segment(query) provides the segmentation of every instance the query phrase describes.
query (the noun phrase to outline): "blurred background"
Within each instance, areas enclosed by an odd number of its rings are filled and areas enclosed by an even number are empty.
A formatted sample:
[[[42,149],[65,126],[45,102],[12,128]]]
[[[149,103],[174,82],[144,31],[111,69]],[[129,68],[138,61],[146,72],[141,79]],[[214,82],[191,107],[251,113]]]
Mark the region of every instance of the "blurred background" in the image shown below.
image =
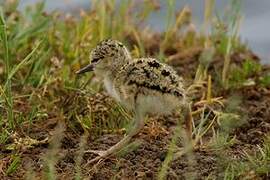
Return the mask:
[[[269,9],[270,5],[270,0],[261,0],[257,1],[253,0],[242,0],[241,6],[241,10],[243,18],[242,19],[240,31],[240,36],[243,42],[247,42],[248,46],[261,58],[263,63],[270,63],[270,35],[269,31],[270,27],[270,13]],[[88,10],[91,6],[91,0],[45,0],[45,7],[46,11],[50,12],[56,10],[58,10],[75,15],[79,13],[80,9]],[[197,30],[200,30],[203,21],[204,13],[204,1],[192,0],[177,0],[176,3],[175,10],[181,9],[186,5],[190,7],[192,11],[193,17],[193,22],[195,23]],[[147,24],[152,28],[157,31],[161,31],[165,29],[166,25],[166,15],[167,9],[165,1],[158,1],[160,4],[160,10],[153,12],[148,20]],[[219,15],[226,13],[226,9],[228,8],[230,1],[224,0],[216,0],[215,7],[215,13]],[[28,6],[41,1],[39,0],[21,0],[19,6],[19,10],[24,10],[26,6]]]

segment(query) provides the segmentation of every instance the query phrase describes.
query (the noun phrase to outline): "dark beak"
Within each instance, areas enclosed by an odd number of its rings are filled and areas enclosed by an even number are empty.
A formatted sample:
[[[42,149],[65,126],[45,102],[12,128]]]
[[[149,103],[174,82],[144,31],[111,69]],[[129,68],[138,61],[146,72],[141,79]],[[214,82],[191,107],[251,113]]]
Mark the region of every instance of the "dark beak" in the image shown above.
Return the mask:
[[[90,64],[86,66],[76,72],[76,74],[81,74],[87,72],[95,70],[94,69],[94,65],[92,64]]]

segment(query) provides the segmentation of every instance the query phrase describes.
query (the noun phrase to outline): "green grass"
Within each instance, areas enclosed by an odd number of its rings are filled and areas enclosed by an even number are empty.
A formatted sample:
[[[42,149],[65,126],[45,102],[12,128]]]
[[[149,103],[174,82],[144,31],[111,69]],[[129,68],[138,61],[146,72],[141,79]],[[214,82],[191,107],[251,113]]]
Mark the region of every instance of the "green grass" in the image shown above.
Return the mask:
[[[15,172],[16,170],[20,164],[21,163],[21,159],[19,155],[15,155],[12,157],[12,161],[8,168],[6,172],[7,175],[9,175]]]
[[[39,3],[21,12],[16,11],[18,1],[1,3],[0,13],[0,109],[0,147],[10,147],[14,139],[10,138],[14,133],[22,131],[27,134],[31,131],[35,124],[49,121],[55,118],[64,122],[68,129],[77,135],[86,134],[81,137],[76,165],[75,179],[83,179],[82,167],[83,159],[83,152],[86,147],[88,136],[96,137],[106,133],[115,133],[128,128],[132,114],[102,94],[103,88],[100,82],[96,81],[93,75],[77,77],[75,73],[78,69],[89,61],[89,51],[101,40],[108,38],[113,38],[124,42],[136,57],[152,55],[167,63],[172,55],[202,47],[202,51],[196,59],[198,65],[194,79],[187,79],[200,87],[192,97],[194,107],[198,102],[198,113],[194,115],[195,120],[193,133],[196,145],[205,147],[209,150],[217,152],[229,149],[238,142],[232,134],[234,128],[241,126],[246,117],[234,110],[241,104],[225,96],[224,100],[229,102],[222,106],[223,101],[214,99],[220,91],[246,87],[248,83],[253,82],[260,87],[269,87],[270,82],[269,73],[264,74],[262,66],[249,57],[239,65],[233,62],[232,53],[244,53],[248,50],[239,40],[238,34],[240,19],[240,3],[232,0],[229,16],[213,15],[214,0],[205,1],[205,17],[203,29],[203,33],[199,34],[192,29],[190,8],[185,7],[175,15],[175,0],[167,0],[168,8],[166,30],[159,34],[158,48],[149,49],[147,42],[148,34],[142,31],[144,22],[152,12],[156,10],[156,5],[150,1],[145,1],[141,4],[123,0],[118,6],[115,1],[105,0],[99,1],[95,0],[90,11],[82,11],[79,17],[66,16],[58,12],[47,14],[43,13],[44,3]],[[224,179],[232,179],[241,178],[244,173],[252,170],[258,175],[269,174],[269,140],[265,139],[265,143],[257,147],[254,154],[244,153],[245,158],[238,162],[233,160],[220,166]],[[43,176],[47,179],[55,179],[57,175],[56,165],[59,159],[55,158],[60,149],[60,141],[64,133],[60,129],[44,158]],[[180,129],[176,129],[171,141],[168,145],[168,153],[158,174],[160,179],[164,179],[174,158],[174,152],[177,148],[177,142],[181,134]],[[9,175],[15,174],[20,166],[22,158],[15,147],[12,151],[11,161],[4,174]],[[121,157],[138,148],[141,142],[132,144],[122,151]],[[216,69],[212,67],[214,60],[222,57],[222,68]],[[187,155],[190,165],[194,164],[193,154],[185,150],[183,155]],[[134,8],[138,8],[136,13],[131,13]],[[211,32],[206,33],[210,25]],[[1,72],[2,64],[5,71]],[[185,148],[190,146],[183,143]],[[173,54],[168,52],[173,50]]]
[[[231,88],[235,88],[243,86],[247,86],[251,83],[260,83],[258,79],[255,78],[259,76],[258,75],[262,73],[262,66],[258,63],[248,59],[246,60],[245,60],[241,66],[237,66],[233,65],[231,67],[231,71],[232,75],[228,80],[229,83],[228,84]],[[267,81],[261,81],[261,83],[266,85],[267,87]],[[262,79],[264,78],[263,76]]]
[[[226,87],[228,86],[228,73],[230,66],[231,59],[231,55],[234,49],[236,49],[235,44],[236,46],[238,35],[241,19],[241,1],[233,0],[231,0],[231,4],[229,12],[227,12],[227,16],[225,16],[225,22],[224,20],[222,21],[228,24],[225,24],[228,30],[222,33],[226,33],[226,35],[221,35],[221,37],[223,37],[220,44],[221,44],[221,48],[223,45],[224,63],[222,73],[222,82],[225,88]]]
[[[0,89],[4,89],[2,93],[2,97],[3,95],[7,105],[7,117],[9,126],[12,130],[14,127],[14,123],[13,104],[13,99],[11,89],[11,78],[9,78],[11,73],[11,63],[10,54],[7,31],[6,23],[4,17],[3,13],[3,9],[1,7],[0,12],[0,34],[2,45],[4,50],[3,54],[5,67],[6,71],[6,85]]]
[[[244,154],[244,159],[240,160],[238,160],[230,159],[227,163],[227,167],[225,173],[224,179],[234,179],[238,177],[244,178],[258,178],[259,175],[269,176],[270,161],[270,157],[269,152],[270,154],[270,148],[269,137],[270,136],[266,137],[265,141],[262,147],[257,145],[256,152],[252,155],[244,151],[243,156]]]

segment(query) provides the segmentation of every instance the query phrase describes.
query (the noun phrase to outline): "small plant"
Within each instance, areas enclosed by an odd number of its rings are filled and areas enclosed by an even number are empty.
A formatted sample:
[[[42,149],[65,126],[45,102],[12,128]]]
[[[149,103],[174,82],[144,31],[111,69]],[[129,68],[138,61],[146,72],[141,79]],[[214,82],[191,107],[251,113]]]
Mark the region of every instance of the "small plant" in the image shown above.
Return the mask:
[[[255,155],[251,155],[246,152],[244,152],[246,155],[246,157],[251,165],[251,169],[255,170],[259,175],[262,174],[269,174],[270,172],[270,138],[268,135],[265,139],[264,144],[261,146],[257,146],[257,153],[256,151]]]
[[[209,144],[209,148],[213,149],[217,151],[219,150],[223,150],[227,148],[227,149],[234,145],[237,141],[235,138],[236,137],[232,137],[227,133],[223,132],[219,132],[219,131],[215,133],[210,143]]]
[[[259,81],[262,86],[266,87],[270,87],[270,74],[265,74],[267,75],[263,75],[260,79]]]
[[[243,152],[244,157],[245,155],[245,160],[241,160],[241,161],[232,159],[229,161],[227,161],[228,165],[225,172],[225,177],[228,179],[242,178],[243,179],[256,179],[260,177],[265,178],[269,178],[270,168],[270,144],[269,137],[268,135],[265,139],[264,144],[261,146],[257,146],[256,151],[255,153],[251,155],[251,154],[244,151]]]
[[[240,67],[238,66],[232,66],[231,75],[230,73],[229,80],[229,86],[234,87],[239,87],[244,86],[253,85],[256,83],[257,79],[252,78],[260,75],[259,74],[261,73],[261,65],[256,62],[252,60],[247,60],[243,62],[243,63]]]
[[[217,52],[223,54],[224,58],[224,62],[222,72],[222,83],[225,88],[229,87],[228,86],[228,75],[230,67],[231,58],[232,52],[236,50],[239,46],[240,44],[238,38],[238,34],[240,26],[241,20],[241,1],[235,0],[231,0],[229,12],[228,10],[222,19],[218,15],[217,17],[213,29],[214,41],[218,41],[217,48]]]
[[[186,6],[177,13],[176,17],[174,17],[175,9],[175,0],[168,0],[167,2],[168,6],[166,26],[166,30],[164,34],[164,37],[160,45],[159,54],[159,59],[162,60],[165,58],[165,50],[169,48],[175,37],[176,36],[178,36],[178,32],[185,27],[190,24],[191,16],[191,11],[189,7],[187,6]]]
[[[8,168],[6,172],[7,175],[10,175],[15,172],[20,165],[21,163],[21,157],[18,155],[13,155],[11,158],[11,163]]]
[[[202,31],[205,37],[203,47],[204,45],[204,48],[199,58],[199,63],[194,80],[194,83],[200,83],[206,80],[208,75],[208,69],[211,62],[213,61],[216,50],[213,44],[210,39],[210,36],[207,30],[211,22],[212,18],[212,14],[215,2],[215,0],[205,0],[204,15],[204,20],[203,27]]]

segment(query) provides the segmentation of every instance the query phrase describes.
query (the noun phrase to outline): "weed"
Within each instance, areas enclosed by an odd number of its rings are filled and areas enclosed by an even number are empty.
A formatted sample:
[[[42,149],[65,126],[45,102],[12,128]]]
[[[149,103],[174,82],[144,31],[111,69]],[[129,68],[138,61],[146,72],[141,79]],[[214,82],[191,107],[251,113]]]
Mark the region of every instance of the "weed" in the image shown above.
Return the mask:
[[[241,66],[230,66],[232,67],[231,74],[228,80],[229,86],[233,88],[244,86],[246,85],[247,86],[256,84],[257,79],[253,79],[255,78],[253,77],[260,76],[261,70],[262,69],[261,65],[256,62],[255,62],[252,60],[245,60]]]
[[[270,74],[267,74],[263,76],[260,78],[260,84],[265,87],[269,87],[270,85]]]
[[[226,13],[227,17],[225,15],[225,20],[221,21],[219,21],[219,24],[223,24],[223,22],[228,23],[225,25],[226,29],[225,31],[224,31],[223,27],[219,33],[218,37],[221,37],[220,42],[220,46],[218,47],[224,55],[224,63],[222,71],[222,82],[225,88],[226,87],[228,86],[228,72],[231,59],[231,54],[233,49],[236,48],[238,35],[241,19],[240,11],[241,9],[241,1],[233,0],[231,2],[231,3],[229,12]]]
[[[252,155],[244,151],[243,152],[244,157],[245,155],[245,159],[240,161],[238,160],[232,160],[228,161],[228,164],[225,173],[225,178],[231,179],[238,178],[245,178],[249,179],[250,178],[252,179],[262,177],[266,178],[269,177],[270,169],[270,156],[269,152],[270,148],[269,144],[269,136],[267,136],[264,143],[262,147],[261,146],[257,146],[255,154]]]
[[[11,157],[11,161],[12,161],[8,168],[6,172],[7,175],[10,175],[15,172],[19,165],[20,165],[21,161],[21,157],[19,155],[15,155]]]

